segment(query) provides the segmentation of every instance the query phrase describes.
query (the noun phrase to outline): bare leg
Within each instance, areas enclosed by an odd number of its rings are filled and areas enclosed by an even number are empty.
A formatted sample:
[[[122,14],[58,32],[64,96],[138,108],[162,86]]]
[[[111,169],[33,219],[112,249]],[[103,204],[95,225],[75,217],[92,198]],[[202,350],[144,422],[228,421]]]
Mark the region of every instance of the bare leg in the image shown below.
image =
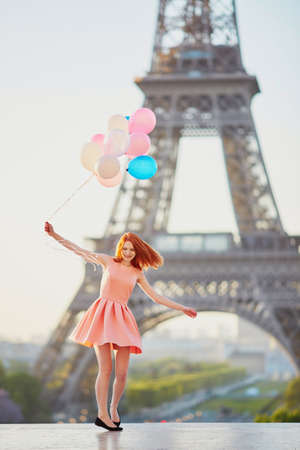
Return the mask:
[[[107,343],[102,345],[98,345],[94,344],[94,347],[98,363],[98,374],[96,379],[95,388],[96,398],[98,406],[98,417],[105,422],[108,426],[113,427],[117,427],[112,421],[109,415],[107,407],[108,393],[109,383],[112,370],[112,359],[111,354],[110,345],[111,344]]]
[[[115,372],[115,377],[113,385],[113,390],[110,408],[111,419],[118,422],[120,419],[117,410],[118,405],[126,384],[127,375],[129,363],[130,350],[130,346],[119,347],[116,355]]]

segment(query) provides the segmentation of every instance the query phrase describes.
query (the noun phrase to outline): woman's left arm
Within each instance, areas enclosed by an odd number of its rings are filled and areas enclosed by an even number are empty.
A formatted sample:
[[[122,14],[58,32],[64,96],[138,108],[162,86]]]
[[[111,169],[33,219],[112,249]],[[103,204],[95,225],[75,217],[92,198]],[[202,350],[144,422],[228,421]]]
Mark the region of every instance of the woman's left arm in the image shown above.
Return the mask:
[[[138,276],[137,283],[146,294],[147,295],[155,302],[164,305],[173,309],[179,310],[183,312],[191,317],[196,317],[197,313],[193,308],[188,308],[183,305],[173,301],[164,296],[161,295],[156,292],[149,283],[143,272],[142,273],[139,277]]]

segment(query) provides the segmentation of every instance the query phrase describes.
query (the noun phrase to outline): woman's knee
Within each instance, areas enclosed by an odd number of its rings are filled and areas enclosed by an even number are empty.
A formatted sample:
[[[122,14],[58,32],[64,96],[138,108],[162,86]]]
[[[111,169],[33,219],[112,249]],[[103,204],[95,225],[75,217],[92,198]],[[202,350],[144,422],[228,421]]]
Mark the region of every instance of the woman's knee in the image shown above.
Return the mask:
[[[103,366],[99,368],[99,372],[101,375],[102,376],[106,377],[110,377],[112,372],[112,366],[110,365],[101,365]]]
[[[115,376],[115,378],[119,381],[117,382],[124,383],[125,383],[127,378],[127,371],[116,371]]]

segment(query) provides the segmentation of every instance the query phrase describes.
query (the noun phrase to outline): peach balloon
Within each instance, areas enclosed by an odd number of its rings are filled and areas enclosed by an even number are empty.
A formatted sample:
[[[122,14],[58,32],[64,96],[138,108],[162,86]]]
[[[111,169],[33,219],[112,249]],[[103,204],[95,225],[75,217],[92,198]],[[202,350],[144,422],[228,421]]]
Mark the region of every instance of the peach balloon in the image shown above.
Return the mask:
[[[111,116],[108,122],[108,130],[110,131],[116,129],[122,130],[127,133],[129,128],[128,121],[126,118],[120,115],[115,115]]]
[[[153,130],[156,124],[156,117],[152,110],[151,110],[147,108],[140,108],[130,117],[129,122],[129,134],[137,132],[148,134]]]
[[[81,151],[80,158],[80,160],[82,164],[87,170],[92,171],[94,170],[94,167],[97,160],[98,159],[103,155],[103,148],[96,143],[94,142],[90,142],[86,144],[85,144]]]
[[[111,178],[117,175],[117,174],[120,170],[120,163],[117,157],[109,155],[102,155],[96,162],[94,168],[95,173],[99,175],[102,178]]]
[[[116,186],[120,184],[122,180],[122,174],[120,170],[114,177],[110,178],[104,178],[100,177],[97,173],[95,174],[96,176],[97,181],[103,186],[106,187],[112,187]]]

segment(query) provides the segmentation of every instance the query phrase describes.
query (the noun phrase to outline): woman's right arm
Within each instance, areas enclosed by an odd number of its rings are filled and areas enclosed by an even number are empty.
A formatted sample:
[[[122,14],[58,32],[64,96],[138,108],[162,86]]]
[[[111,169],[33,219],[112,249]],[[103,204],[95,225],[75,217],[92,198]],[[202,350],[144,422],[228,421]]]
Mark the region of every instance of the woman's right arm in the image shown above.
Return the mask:
[[[65,239],[57,233],[54,230],[53,226],[49,222],[45,222],[45,226],[44,228],[48,235],[52,237],[63,246],[84,258],[85,261],[93,263],[100,264],[105,267],[107,264],[109,256],[103,253],[96,253],[82,248],[70,241]]]

